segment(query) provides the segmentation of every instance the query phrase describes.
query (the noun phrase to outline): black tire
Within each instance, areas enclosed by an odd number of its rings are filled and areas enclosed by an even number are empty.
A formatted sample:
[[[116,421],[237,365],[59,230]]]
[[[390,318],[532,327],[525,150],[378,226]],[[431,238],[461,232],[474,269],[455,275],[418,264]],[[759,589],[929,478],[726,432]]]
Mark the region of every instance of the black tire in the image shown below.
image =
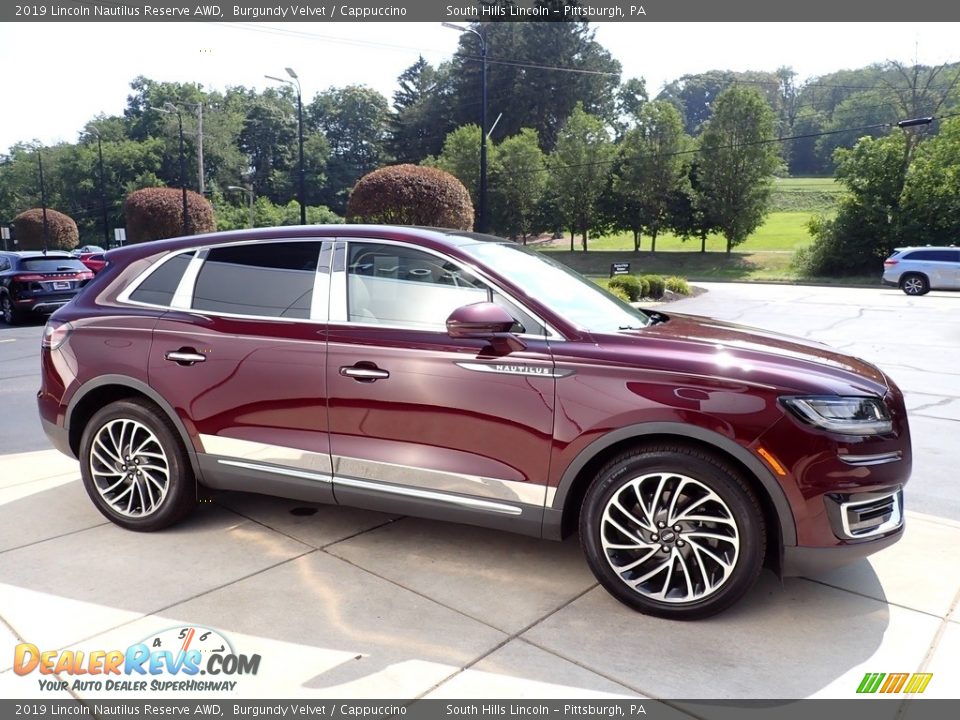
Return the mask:
[[[619,601],[642,613],[670,619],[691,620],[711,616],[731,606],[752,587],[762,568],[766,545],[766,530],[763,513],[755,493],[736,471],[707,452],[678,444],[659,444],[635,449],[620,455],[601,469],[586,493],[580,515],[580,538],[589,566],[602,585]],[[659,565],[664,569],[651,575]]]
[[[173,424],[155,404],[141,399],[126,399],[111,403],[94,414],[83,430],[79,455],[82,479],[87,493],[100,512],[112,522],[127,529],[138,531],[154,531],[173,525],[190,512],[196,501],[196,483],[186,450]]]
[[[918,273],[905,273],[900,280],[900,288],[905,294],[913,296],[919,296],[927,294],[930,289],[928,278],[922,274]]]
[[[24,314],[19,309],[15,308],[8,294],[4,293],[0,296],[0,316],[7,325],[13,326],[22,324],[24,320]]]

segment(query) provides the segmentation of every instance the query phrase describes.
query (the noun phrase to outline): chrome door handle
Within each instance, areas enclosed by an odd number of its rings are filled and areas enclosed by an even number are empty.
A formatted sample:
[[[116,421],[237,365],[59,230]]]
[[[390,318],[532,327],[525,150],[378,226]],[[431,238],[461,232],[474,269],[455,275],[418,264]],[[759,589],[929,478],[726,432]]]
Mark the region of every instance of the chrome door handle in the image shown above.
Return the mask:
[[[206,361],[206,355],[194,352],[186,351],[180,350],[182,351],[170,351],[165,354],[165,359],[171,361],[183,364],[191,364]]]
[[[342,376],[351,377],[360,381],[374,381],[380,379],[386,379],[390,377],[390,372],[379,368],[367,366],[358,366],[343,366],[339,368],[339,372]]]

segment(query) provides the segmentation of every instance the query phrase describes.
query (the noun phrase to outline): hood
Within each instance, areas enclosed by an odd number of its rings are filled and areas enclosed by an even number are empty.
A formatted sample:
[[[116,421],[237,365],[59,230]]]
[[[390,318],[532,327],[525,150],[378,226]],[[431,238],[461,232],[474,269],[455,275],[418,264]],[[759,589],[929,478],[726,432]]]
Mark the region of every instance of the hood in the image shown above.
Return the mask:
[[[668,320],[637,331],[626,331],[597,338],[601,345],[627,345],[640,355],[644,365],[658,365],[666,370],[670,364],[679,369],[671,358],[696,365],[699,372],[715,376],[764,384],[805,393],[836,394],[872,394],[883,396],[888,390],[887,379],[881,371],[871,364],[821,343],[774,332],[703,317],[673,313],[658,313]]]

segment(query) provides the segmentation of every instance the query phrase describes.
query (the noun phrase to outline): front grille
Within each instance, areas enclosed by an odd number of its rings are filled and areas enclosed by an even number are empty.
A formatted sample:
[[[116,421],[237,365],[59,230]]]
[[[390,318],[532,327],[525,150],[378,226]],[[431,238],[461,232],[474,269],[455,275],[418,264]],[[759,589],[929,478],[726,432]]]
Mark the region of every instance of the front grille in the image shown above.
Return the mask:
[[[882,535],[897,529],[902,525],[903,519],[902,509],[903,504],[902,489],[880,493],[864,493],[848,495],[833,495],[828,497],[828,513],[834,521],[835,530],[840,530],[845,539],[859,540]]]

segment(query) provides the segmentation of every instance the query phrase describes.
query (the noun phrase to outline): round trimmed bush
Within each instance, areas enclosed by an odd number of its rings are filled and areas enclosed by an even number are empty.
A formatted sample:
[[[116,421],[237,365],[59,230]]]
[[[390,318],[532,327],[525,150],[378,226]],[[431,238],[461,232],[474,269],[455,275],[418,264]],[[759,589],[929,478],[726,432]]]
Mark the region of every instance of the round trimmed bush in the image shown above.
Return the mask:
[[[352,190],[347,207],[346,221],[355,223],[360,222],[427,226],[466,230],[472,229],[474,212],[468,191],[456,177],[439,169],[409,164],[380,168],[360,178]]]
[[[13,221],[15,236],[18,243],[16,247],[20,250],[44,250],[43,217],[43,208],[32,208],[16,216]],[[47,220],[47,249],[70,250],[78,246],[79,240],[79,233],[75,221],[66,214],[47,208],[46,212]]]
[[[127,195],[124,207],[127,243],[136,243],[181,236],[183,232],[182,190],[178,188],[152,187],[137,190]],[[210,202],[196,192],[187,190],[187,206],[191,235],[216,231],[214,210]]]
[[[621,300],[625,302],[632,302],[631,298],[623,288],[610,284],[607,288],[608,292]]]
[[[642,276],[637,278],[637,279],[641,286],[639,297],[644,298],[650,297],[650,285],[649,281],[646,276]]]
[[[630,275],[622,275],[611,278],[608,283],[608,287],[612,290],[618,290],[624,293],[627,297],[629,301],[638,301],[642,295],[642,285],[640,281],[636,276]]]

